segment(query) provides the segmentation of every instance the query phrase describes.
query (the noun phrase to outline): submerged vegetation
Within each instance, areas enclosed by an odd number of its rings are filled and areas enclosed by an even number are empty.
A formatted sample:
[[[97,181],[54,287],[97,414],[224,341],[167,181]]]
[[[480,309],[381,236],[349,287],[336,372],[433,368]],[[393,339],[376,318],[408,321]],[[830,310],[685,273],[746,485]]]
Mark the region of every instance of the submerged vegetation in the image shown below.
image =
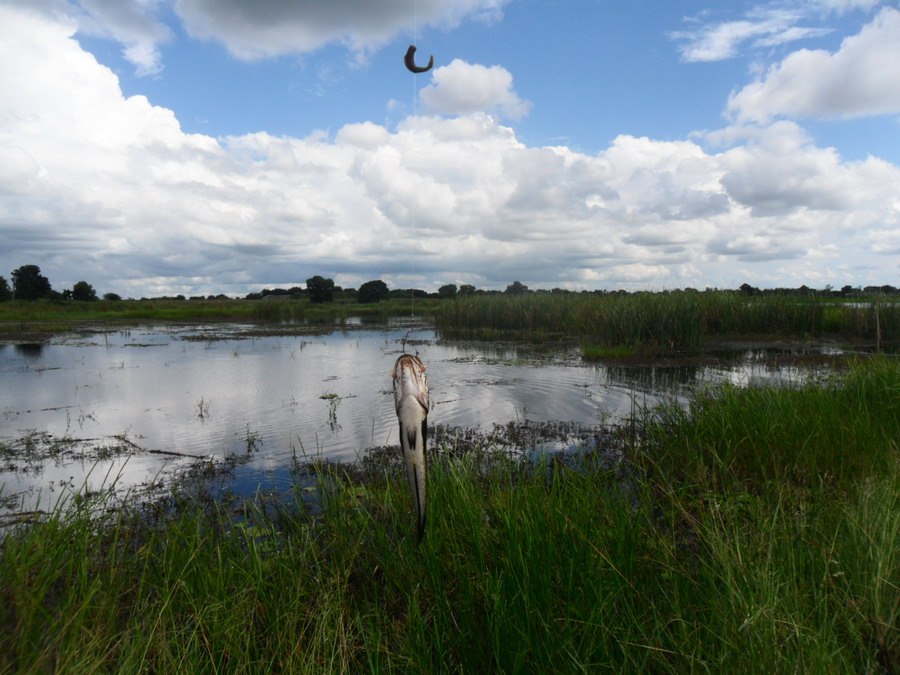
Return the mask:
[[[184,487],[166,501],[113,509],[103,496],[73,501],[40,521],[18,524],[0,541],[0,672],[249,672],[554,672],[612,670],[752,672],[889,672],[900,660],[900,415],[900,363],[875,356],[834,380],[795,388],[717,389],[698,394],[688,408],[665,407],[644,411],[617,468],[591,451],[572,461],[526,462],[490,445],[455,444],[445,435],[431,456],[429,530],[421,546],[415,545],[408,492],[400,472],[381,462],[317,466],[318,507],[308,507],[302,487],[278,501],[236,504]]]

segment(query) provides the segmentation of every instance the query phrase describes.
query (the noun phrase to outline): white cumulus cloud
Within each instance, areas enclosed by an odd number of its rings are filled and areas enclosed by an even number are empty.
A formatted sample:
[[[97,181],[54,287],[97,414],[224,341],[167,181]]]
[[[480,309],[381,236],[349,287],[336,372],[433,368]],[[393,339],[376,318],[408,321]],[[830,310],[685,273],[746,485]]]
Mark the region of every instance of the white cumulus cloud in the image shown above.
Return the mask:
[[[900,168],[880,159],[846,162],[836,151],[817,147],[793,121],[730,130],[726,148],[714,153],[691,140],[665,141],[622,134],[600,153],[587,154],[565,146],[532,147],[486,112],[407,117],[392,127],[366,120],[300,138],[256,133],[222,139],[183,132],[175,114],[139,96],[124,97],[116,75],[78,45],[75,24],[6,5],[0,9],[0,174],[0,275],[26,264],[38,264],[58,290],[84,278],[100,291],[127,295],[243,293],[266,286],[295,285],[318,273],[346,286],[381,277],[393,287],[415,285],[432,290],[449,281],[502,289],[515,278],[534,287],[616,287],[739,286],[750,273],[757,284],[795,278],[807,283],[825,264],[842,272],[824,283],[880,284],[895,276],[900,213]],[[489,77],[481,107],[498,106],[512,87]]]
[[[739,122],[755,121],[765,123],[778,116],[802,117],[822,119],[842,119],[900,112],[900,80],[895,73],[900,59],[900,10],[885,7],[857,34],[845,39],[835,53],[822,50],[797,50],[768,70],[764,76],[733,94],[728,101],[728,113]]]
[[[454,59],[449,65],[436,68],[433,72],[433,83],[422,89],[420,98],[429,111],[444,114],[467,114],[475,112],[493,113],[503,118],[514,120],[520,119],[527,114],[531,104],[521,99],[513,89],[513,75],[503,67],[495,65],[489,67],[478,64],[471,64],[459,59]]]
[[[3,0],[8,4],[53,18],[67,15],[82,34],[114,40],[122,45],[123,56],[134,65],[139,75],[155,75],[163,69],[159,46],[172,38],[171,30],[156,17],[162,7],[162,0]]]

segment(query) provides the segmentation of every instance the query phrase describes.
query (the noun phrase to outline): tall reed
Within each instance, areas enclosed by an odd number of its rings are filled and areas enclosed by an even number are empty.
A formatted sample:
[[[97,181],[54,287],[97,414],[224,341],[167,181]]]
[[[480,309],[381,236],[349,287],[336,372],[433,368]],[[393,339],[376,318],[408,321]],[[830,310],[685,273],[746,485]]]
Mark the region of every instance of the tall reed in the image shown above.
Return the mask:
[[[440,328],[535,333],[564,333],[581,336],[588,344],[654,349],[691,348],[712,337],[763,336],[819,337],[830,335],[851,339],[876,340],[876,322],[883,342],[894,343],[900,341],[900,303],[836,304],[817,297],[777,296],[747,297],[731,291],[665,291],[625,294],[549,294],[464,296],[437,306],[436,321]]]

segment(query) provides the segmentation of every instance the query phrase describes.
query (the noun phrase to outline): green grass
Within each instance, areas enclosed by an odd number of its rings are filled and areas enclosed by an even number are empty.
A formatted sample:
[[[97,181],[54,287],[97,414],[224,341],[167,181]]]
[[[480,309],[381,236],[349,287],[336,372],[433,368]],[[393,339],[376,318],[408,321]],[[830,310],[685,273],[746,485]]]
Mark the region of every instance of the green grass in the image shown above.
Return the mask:
[[[416,547],[409,495],[400,472],[382,465],[359,478],[334,465],[319,474],[320,515],[263,504],[237,519],[232,505],[186,496],[148,512],[135,507],[108,511],[102,499],[83,500],[56,511],[46,522],[20,526],[3,540],[0,570],[0,672],[603,672],[873,672],[886,671],[900,659],[900,540],[900,463],[896,416],[900,378],[899,363],[883,358],[861,362],[832,386],[708,392],[681,417],[668,410],[650,412],[630,469],[618,477],[588,456],[576,466],[558,462],[538,468],[482,453],[433,452],[429,477],[429,530],[422,545]]]
[[[349,317],[363,316],[384,319],[394,316],[407,316],[414,310],[417,315],[433,313],[438,300],[417,298],[413,303],[408,299],[391,299],[372,304],[350,303],[313,304],[307,300],[278,299],[274,300],[132,300],[87,302],[65,301],[0,302],[0,332],[14,333],[18,331],[53,333],[70,329],[80,323],[131,324],[146,321],[206,322],[213,321],[256,322],[283,321],[297,321],[315,323],[328,323],[339,322]]]
[[[256,302],[236,300],[135,300],[105,301],[101,300],[94,302],[60,301],[8,302],[0,303],[0,324],[33,323],[57,324],[71,322],[95,322],[126,323],[149,319],[184,321],[209,320],[251,320]]]
[[[795,338],[816,338],[832,336],[844,339],[876,340],[880,331],[881,343],[900,343],[900,302],[873,301],[859,306],[848,304],[839,305],[819,297],[777,296],[749,297],[730,291],[687,292],[683,291],[624,294],[549,294],[474,296],[461,297],[438,306],[435,319],[439,327],[466,331],[539,335],[565,334],[580,336],[588,347],[587,354],[593,348],[628,347],[641,351],[698,347],[711,338],[746,336],[787,336]]]
[[[811,487],[820,484],[843,484],[869,476],[886,474],[900,449],[900,385],[897,358],[882,357],[859,363],[845,376],[833,375],[831,380],[795,388],[741,388],[727,385],[696,395],[688,408],[675,404],[660,406],[648,412],[645,425],[654,465],[665,472],[670,481],[681,467],[702,468],[705,477],[716,487],[754,486],[785,479],[798,486]]]

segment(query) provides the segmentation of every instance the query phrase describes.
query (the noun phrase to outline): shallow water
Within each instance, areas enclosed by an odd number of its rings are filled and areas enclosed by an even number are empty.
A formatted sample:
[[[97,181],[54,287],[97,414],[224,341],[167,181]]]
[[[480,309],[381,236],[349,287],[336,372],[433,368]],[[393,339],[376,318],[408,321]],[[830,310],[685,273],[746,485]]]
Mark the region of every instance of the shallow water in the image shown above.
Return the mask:
[[[801,368],[772,368],[758,351],[740,349],[718,365],[601,365],[584,362],[576,348],[537,349],[522,345],[497,345],[440,339],[430,327],[399,322],[387,326],[344,329],[325,334],[247,336],[245,326],[150,327],[53,340],[49,345],[0,345],[0,442],[20,438],[34,430],[101,446],[118,434],[143,449],[220,459],[250,450],[253,458],[241,470],[242,484],[285,483],[292,456],[321,456],[340,461],[352,460],[368,447],[397,443],[390,372],[407,336],[406,351],[417,352],[426,364],[432,403],[429,423],[484,429],[511,421],[573,421],[588,426],[629,416],[637,405],[649,405],[662,398],[683,397],[696,386],[727,381],[743,384],[775,380],[797,381],[811,372]],[[1,497],[22,496],[7,508],[31,509],[84,484],[93,489],[117,475],[119,486],[137,485],[197,460],[137,451],[107,461],[46,459],[26,472],[9,464],[0,473]]]

